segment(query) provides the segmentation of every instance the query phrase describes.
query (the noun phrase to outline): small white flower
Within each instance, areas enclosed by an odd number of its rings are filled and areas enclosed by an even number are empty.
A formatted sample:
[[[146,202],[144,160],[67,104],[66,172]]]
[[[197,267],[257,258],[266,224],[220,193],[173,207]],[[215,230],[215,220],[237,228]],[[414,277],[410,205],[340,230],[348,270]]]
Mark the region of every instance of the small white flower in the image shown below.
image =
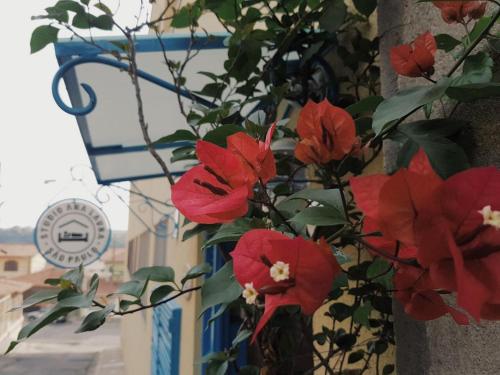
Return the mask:
[[[254,288],[253,283],[247,283],[245,284],[245,288],[242,293],[243,298],[245,298],[247,304],[255,304],[258,293],[256,289]]]
[[[490,225],[496,228],[496,229],[500,229],[500,211],[496,211],[492,210],[490,205],[486,206],[481,210],[477,212],[483,216],[483,225]]]
[[[289,279],[289,264],[285,263],[281,261],[277,261],[270,269],[270,275],[274,281],[279,282],[279,281],[283,281]]]

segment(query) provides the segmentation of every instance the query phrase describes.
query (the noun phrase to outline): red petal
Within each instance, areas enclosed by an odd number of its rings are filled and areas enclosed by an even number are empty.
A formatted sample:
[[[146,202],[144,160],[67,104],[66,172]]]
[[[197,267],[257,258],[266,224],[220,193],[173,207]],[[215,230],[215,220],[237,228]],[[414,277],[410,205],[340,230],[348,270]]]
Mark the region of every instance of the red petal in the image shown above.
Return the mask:
[[[248,169],[236,155],[231,151],[206,141],[198,141],[196,147],[196,151],[198,158],[203,165],[208,167],[218,175],[228,182],[233,188],[245,185],[249,190],[251,192],[256,180],[251,173],[247,173]]]
[[[372,218],[378,221],[380,192],[385,183],[390,179],[390,176],[380,174],[368,176],[354,177],[350,179],[350,186],[355,200],[358,207],[363,211],[364,215]]]
[[[392,48],[390,52],[390,60],[393,67],[396,73],[403,76],[414,77],[418,77],[422,75],[422,73],[412,56],[413,52],[412,48],[408,45],[401,45]]]
[[[255,229],[244,234],[239,240],[234,251],[231,252],[231,255],[234,260],[233,264],[235,277],[241,285],[252,282],[257,290],[264,286],[273,284],[274,282],[270,275],[269,267],[262,262],[261,255],[266,255],[272,262],[271,256],[274,255],[270,240],[284,240],[291,241],[288,237],[278,232],[264,229]]]
[[[437,43],[434,36],[429,32],[427,32],[417,37],[414,42],[414,46],[420,48],[424,49],[429,52],[433,57],[437,50]]]
[[[196,166],[183,175],[179,181],[172,188],[172,200],[177,209],[187,218],[194,222],[208,224],[229,222],[246,214],[248,210],[248,190],[246,186],[233,189],[218,182],[216,178],[210,173],[205,170],[203,166]],[[226,195],[219,195],[215,194],[210,190],[194,182],[195,180],[205,182],[219,189],[226,191]]]
[[[450,224],[452,230],[458,241],[468,237],[483,225],[483,218],[479,211],[486,206],[491,205],[493,210],[500,210],[500,171],[494,167],[487,168],[474,168],[457,174],[449,178],[444,185],[441,198],[443,211]]]

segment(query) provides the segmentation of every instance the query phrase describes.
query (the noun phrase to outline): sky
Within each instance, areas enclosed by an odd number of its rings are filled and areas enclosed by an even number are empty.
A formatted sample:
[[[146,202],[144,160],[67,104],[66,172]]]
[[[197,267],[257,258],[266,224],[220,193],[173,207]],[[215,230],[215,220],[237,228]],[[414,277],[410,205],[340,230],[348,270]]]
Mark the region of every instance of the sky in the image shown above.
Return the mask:
[[[56,106],[51,94],[51,81],[58,68],[52,45],[31,56],[29,44],[31,32],[38,24],[31,20],[31,16],[41,14],[44,8],[55,4],[57,0],[11,1],[0,14],[0,35],[2,35],[2,56],[0,60],[1,83],[0,90],[0,201],[0,228],[8,228],[14,226],[35,226],[38,217],[50,205],[61,199],[77,197],[96,202],[92,194],[98,187],[92,174],[87,168],[90,164],[74,117],[65,113]],[[118,198],[113,198],[102,206],[110,221],[112,228],[118,230],[127,228],[128,218],[128,208]],[[117,20],[121,24],[133,24],[134,17],[138,12],[140,0],[121,1]],[[70,170],[73,166],[79,177],[84,176],[85,186],[80,182],[72,181]],[[105,3],[112,9],[117,9],[118,1],[110,0]]]

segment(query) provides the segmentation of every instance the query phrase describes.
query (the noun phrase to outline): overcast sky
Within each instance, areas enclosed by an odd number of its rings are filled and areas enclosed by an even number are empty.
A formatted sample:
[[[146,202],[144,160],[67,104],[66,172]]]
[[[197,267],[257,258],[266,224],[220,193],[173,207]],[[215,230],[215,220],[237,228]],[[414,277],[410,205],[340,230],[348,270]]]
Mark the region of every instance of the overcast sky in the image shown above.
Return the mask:
[[[37,24],[30,20],[31,16],[43,13],[44,8],[55,4],[58,0],[31,0],[29,1],[10,1],[0,15],[0,35],[2,35],[2,51],[0,61],[1,82],[0,121],[0,202],[5,201],[0,208],[0,227],[5,228],[13,226],[34,226],[38,217],[47,206],[63,198],[78,197],[94,201],[91,193],[78,182],[71,182],[70,170],[72,166],[90,166],[76,122],[75,118],[61,111],[54,102],[50,91],[52,78],[58,68],[52,46],[34,55],[30,55],[29,44],[31,32]],[[128,220],[128,208],[116,198],[103,207],[114,229],[126,229]],[[137,12],[140,0],[122,0],[119,15],[120,23],[130,23]],[[96,189],[95,181],[90,173],[86,173],[86,179],[91,191]],[[112,0],[105,3],[112,5]]]

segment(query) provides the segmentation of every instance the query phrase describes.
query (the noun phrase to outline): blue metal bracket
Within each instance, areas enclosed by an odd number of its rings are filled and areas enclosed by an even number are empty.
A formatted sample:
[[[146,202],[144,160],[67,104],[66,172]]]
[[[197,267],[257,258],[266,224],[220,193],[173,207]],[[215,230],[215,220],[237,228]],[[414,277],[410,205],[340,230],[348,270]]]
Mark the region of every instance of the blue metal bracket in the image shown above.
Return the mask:
[[[129,71],[130,65],[126,63],[110,58],[98,56],[84,56],[71,59],[62,65],[55,75],[52,84],[52,94],[57,105],[64,111],[69,114],[76,116],[84,116],[90,113],[95,109],[97,102],[97,97],[95,92],[89,84],[81,83],[82,88],[86,91],[89,97],[89,104],[80,108],[73,108],[64,103],[59,92],[59,82],[68,71],[81,64],[96,63],[114,67],[121,70]],[[145,80],[178,94],[183,97],[190,99],[209,108],[215,108],[216,104],[197,95],[188,90],[177,88],[174,84],[170,83],[142,70],[137,70],[137,75]]]

